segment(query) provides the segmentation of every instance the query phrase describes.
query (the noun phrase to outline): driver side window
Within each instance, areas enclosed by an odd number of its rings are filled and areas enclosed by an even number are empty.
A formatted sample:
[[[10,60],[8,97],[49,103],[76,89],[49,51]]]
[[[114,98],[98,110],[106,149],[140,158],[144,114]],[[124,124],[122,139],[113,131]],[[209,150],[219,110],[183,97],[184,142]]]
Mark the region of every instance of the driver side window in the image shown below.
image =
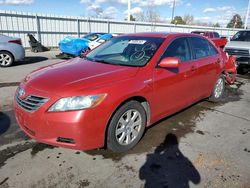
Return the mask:
[[[176,39],[172,42],[170,44],[167,48],[162,57],[162,58],[171,57],[175,57],[180,59],[182,63],[183,62],[190,61],[191,59],[190,51],[188,43],[187,38],[181,37],[183,38],[178,38]]]

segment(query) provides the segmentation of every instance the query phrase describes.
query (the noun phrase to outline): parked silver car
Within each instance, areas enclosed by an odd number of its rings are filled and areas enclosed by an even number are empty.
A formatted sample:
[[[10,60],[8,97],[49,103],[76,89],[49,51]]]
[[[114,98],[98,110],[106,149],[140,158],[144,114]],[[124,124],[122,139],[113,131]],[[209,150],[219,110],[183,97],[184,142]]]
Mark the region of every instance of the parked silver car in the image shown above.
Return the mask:
[[[22,60],[25,56],[25,50],[23,46],[20,38],[16,38],[7,36],[0,34],[0,66],[3,67],[7,67],[12,65],[13,63],[13,62]]]
[[[230,55],[232,55],[236,57],[236,60],[238,68],[237,69],[238,73],[245,73],[250,70],[250,30],[243,30],[236,33],[227,44],[225,47],[225,51]]]

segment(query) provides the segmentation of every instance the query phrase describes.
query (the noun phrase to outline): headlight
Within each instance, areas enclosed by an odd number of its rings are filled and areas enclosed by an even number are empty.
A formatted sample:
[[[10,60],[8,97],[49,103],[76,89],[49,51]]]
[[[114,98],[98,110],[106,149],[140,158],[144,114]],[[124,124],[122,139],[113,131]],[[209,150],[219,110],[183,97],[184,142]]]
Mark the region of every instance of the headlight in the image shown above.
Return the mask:
[[[83,109],[96,107],[98,105],[104,100],[107,95],[108,94],[100,94],[96,95],[82,96],[78,96],[63,98],[59,99],[57,102],[50,107],[49,112],[64,111],[79,110]]]

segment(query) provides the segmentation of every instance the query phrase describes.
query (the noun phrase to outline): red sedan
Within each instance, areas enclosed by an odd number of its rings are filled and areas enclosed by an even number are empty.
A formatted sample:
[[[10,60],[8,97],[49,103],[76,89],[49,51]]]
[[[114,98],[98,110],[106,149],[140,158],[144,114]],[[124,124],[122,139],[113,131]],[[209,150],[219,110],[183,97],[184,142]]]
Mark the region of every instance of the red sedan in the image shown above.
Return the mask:
[[[33,72],[22,81],[15,95],[14,105],[17,122],[24,132],[39,142],[82,150],[87,150],[105,146],[116,152],[123,152],[135,146],[141,138],[145,129],[162,118],[178,111],[206,97],[213,101],[218,101],[222,97],[225,84],[225,75],[229,73],[225,69],[228,59],[224,52],[219,49],[204,37],[191,34],[146,33],[124,35],[114,38],[92,51],[83,58],[77,58],[42,68]]]

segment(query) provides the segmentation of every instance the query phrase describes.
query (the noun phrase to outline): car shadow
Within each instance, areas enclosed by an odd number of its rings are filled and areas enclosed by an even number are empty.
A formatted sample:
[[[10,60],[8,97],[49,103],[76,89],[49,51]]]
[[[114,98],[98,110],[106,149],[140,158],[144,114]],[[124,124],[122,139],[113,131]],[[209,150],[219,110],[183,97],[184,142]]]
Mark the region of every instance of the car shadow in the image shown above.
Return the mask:
[[[4,134],[8,129],[9,129],[11,121],[9,117],[9,116],[2,112],[0,112],[0,135]]]
[[[13,66],[18,66],[32,64],[37,63],[48,60],[48,59],[47,57],[37,56],[32,56],[34,57],[29,56],[27,57],[25,57],[25,59],[21,61],[17,62],[14,63]]]
[[[200,175],[198,171],[189,159],[183,155],[178,146],[178,140],[175,134],[169,133],[165,138],[164,142],[158,146],[155,150],[153,154],[148,154],[145,164],[141,167],[139,173],[139,177],[141,180],[145,180],[145,188],[153,187],[180,188],[189,188],[189,181],[195,184],[199,184],[201,179]]]

